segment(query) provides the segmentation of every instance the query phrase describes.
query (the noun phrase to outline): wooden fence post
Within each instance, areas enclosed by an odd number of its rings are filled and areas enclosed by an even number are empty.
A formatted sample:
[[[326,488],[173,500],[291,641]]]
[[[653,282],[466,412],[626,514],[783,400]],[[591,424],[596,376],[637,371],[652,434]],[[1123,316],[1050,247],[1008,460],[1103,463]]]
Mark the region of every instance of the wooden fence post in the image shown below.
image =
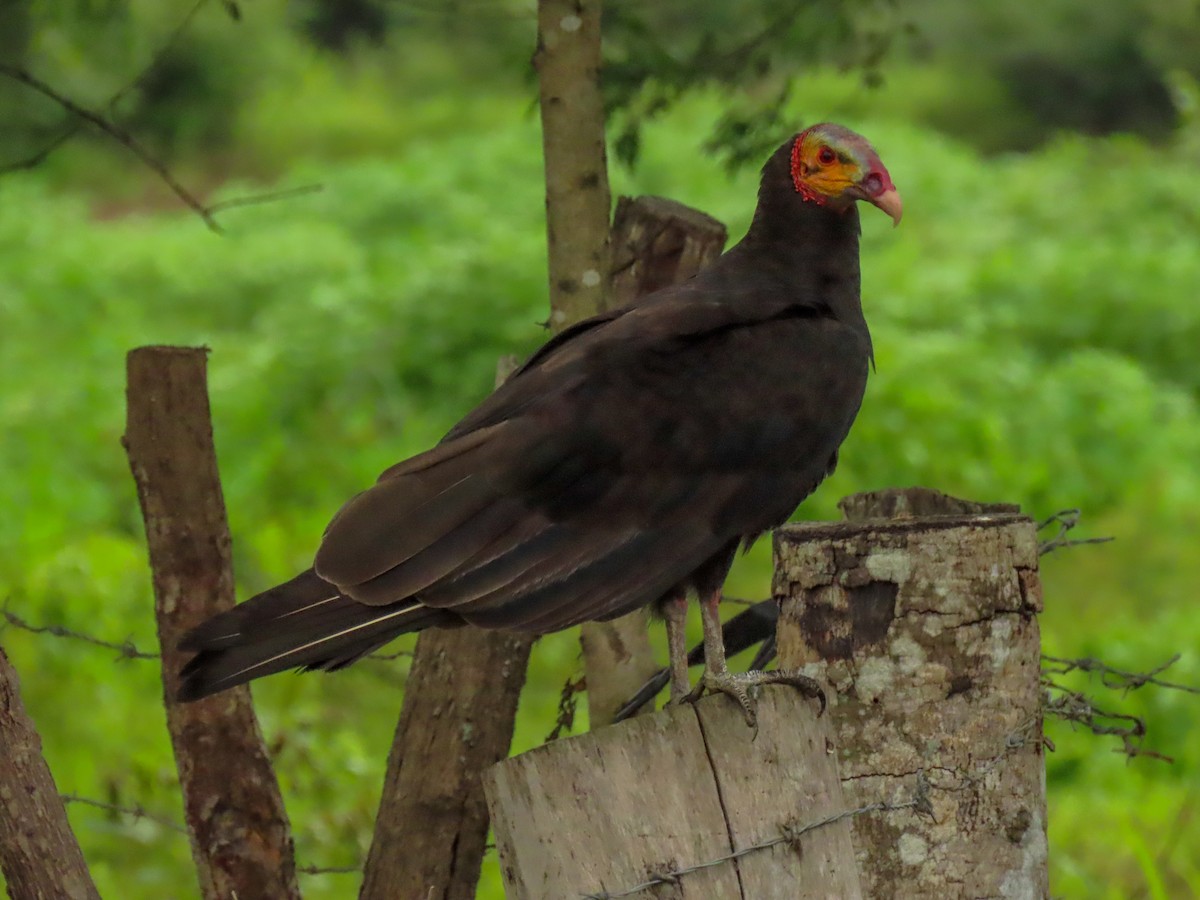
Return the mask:
[[[534,636],[465,627],[427,630],[419,636],[406,683],[403,705],[389,757],[373,837],[359,894],[360,900],[411,897],[421,900],[469,900],[475,896],[488,832],[487,811],[480,778],[485,768],[508,754],[515,724],[515,716]],[[497,362],[497,387],[517,368],[516,358],[507,355]]]
[[[728,697],[714,696],[544,746],[493,766],[484,778],[501,866],[510,900],[588,897],[598,900],[640,896],[681,900],[854,900],[861,897],[849,829],[827,717],[817,717],[816,706],[789,687],[770,687],[763,692],[758,704],[758,733],[747,727],[741,711]]]
[[[193,855],[203,898],[258,897],[299,898],[291,834],[278,783],[253,710],[249,686],[242,686],[192,704],[177,702],[178,673],[188,655],[177,648],[186,630],[235,605],[231,545],[214,447],[206,379],[206,348],[139,347],[127,355],[127,422],[124,440],[144,519],[153,579],[167,721],[178,770]]]
[[[1047,896],[1046,808],[1039,677],[1040,645],[1036,613],[1042,609],[1035,524],[1008,506],[996,511],[922,489],[850,497],[842,508],[860,520],[789,525],[775,533],[775,595],[781,603],[778,642],[781,668],[800,668],[828,685],[831,724],[845,796],[851,807],[918,796],[920,807],[856,817],[852,827],[864,892],[870,898],[1043,898]]]

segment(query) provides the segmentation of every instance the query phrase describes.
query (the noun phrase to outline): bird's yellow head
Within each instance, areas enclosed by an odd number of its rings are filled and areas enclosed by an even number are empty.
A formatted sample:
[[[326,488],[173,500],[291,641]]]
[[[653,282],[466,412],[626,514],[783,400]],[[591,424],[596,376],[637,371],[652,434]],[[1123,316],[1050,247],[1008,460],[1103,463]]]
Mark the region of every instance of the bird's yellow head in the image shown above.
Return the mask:
[[[860,135],[842,126],[830,123],[823,123],[810,127],[796,136],[793,143],[791,159],[791,173],[796,190],[805,201],[837,209],[846,209],[857,200],[864,200],[885,211],[897,225],[902,215],[901,199],[887,170],[870,144]]]

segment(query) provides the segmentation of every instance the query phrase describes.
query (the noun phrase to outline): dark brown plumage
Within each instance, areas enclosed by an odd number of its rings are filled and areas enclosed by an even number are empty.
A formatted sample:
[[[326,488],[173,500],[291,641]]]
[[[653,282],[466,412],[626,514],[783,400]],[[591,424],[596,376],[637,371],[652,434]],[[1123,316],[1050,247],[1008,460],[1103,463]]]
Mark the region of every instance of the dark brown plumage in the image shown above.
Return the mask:
[[[744,240],[692,280],[572,327],[548,342],[510,380],[464,418],[436,448],[392,467],[335,515],[310,570],[197,627],[182,644],[197,654],[184,669],[180,697],[192,700],[285,668],[338,669],[405,632],[464,623],[546,634],[586,620],[605,619],[693,590],[706,600],[718,594],[737,547],[785,520],[830,471],[863,397],[872,346],[859,301],[857,199],[866,199],[899,218],[899,201],[886,171],[864,139],[836,125],[814,126],[785,143],[765,164],[754,222]],[[678,633],[678,603],[667,603],[668,623]]]

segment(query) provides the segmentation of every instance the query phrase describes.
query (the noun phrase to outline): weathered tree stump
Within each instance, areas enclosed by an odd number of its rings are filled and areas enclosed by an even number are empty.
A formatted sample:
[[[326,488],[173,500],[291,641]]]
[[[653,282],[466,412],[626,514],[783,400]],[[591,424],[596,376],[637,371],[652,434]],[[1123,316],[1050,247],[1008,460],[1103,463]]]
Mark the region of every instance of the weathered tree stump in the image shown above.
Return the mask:
[[[618,200],[612,227],[612,285],[610,301],[612,306],[621,306],[662,288],[688,280],[717,259],[724,250],[728,233],[723,223],[707,214],[670,199],[654,196],[622,197]]]
[[[787,839],[786,835],[846,811],[826,717],[818,718],[815,706],[789,687],[766,688],[758,703],[758,736],[745,723],[741,710],[726,696],[716,696],[547,745],[495,765],[484,778],[507,894],[512,899],[642,896],[678,900],[794,900],[861,897],[846,816]],[[657,880],[660,886],[644,893],[630,890]]]
[[[774,593],[782,604],[778,635],[781,668],[800,668],[829,686],[830,718],[846,799],[851,806],[923,796],[919,807],[856,817],[853,832],[864,892],[870,898],[1041,898],[1047,895],[1046,811],[1039,679],[1040,647],[1036,613],[1042,610],[1035,524],[1014,511],[962,513],[979,507],[919,490],[854,497],[844,508],[859,516],[920,509],[921,517],[791,525],[777,531]],[[948,508],[954,516],[930,514]]]

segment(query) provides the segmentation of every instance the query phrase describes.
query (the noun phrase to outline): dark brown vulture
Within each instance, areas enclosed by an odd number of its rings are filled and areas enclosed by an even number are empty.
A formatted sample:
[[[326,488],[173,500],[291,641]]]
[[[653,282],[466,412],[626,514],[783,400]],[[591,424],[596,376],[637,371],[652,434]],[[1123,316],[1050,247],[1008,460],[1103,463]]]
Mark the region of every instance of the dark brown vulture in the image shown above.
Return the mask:
[[[902,203],[887,171],[865,139],[843,127],[821,123],[789,139],[765,164],[753,223],[743,240],[695,278],[575,325],[553,338],[431,450],[395,465],[340,510],[327,529],[311,569],[198,626],[181,643],[196,654],[183,670],[180,697],[190,701],[287,668],[338,670],[403,633],[464,624],[542,634],[658,604],[667,622],[673,700],[689,693],[684,625],[687,592],[699,595],[704,625],[707,669],[699,686],[735,696],[753,719],[745,688],[765,680],[807,683],[780,673],[728,673],[716,605],[736,548],[785,520],[831,471],[863,397],[873,347],[860,304],[858,199],[874,204],[898,222]]]

